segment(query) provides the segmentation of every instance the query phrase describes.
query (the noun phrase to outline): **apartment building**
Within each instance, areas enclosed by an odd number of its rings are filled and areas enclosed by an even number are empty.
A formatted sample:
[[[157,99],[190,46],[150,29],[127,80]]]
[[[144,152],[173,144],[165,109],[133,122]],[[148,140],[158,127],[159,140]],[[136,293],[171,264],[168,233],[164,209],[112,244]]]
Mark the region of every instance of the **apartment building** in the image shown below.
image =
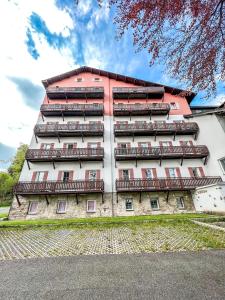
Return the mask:
[[[90,217],[105,216],[121,216],[140,215],[181,212],[190,212],[195,210],[192,198],[192,192],[198,187],[216,183],[222,181],[221,177],[211,173],[206,167],[210,158],[207,144],[198,144],[199,128],[198,123],[184,117],[191,114],[190,103],[195,95],[182,90],[105,71],[88,67],[82,67],[69,72],[53,77],[43,81],[46,92],[34,132],[19,181],[14,190],[15,196],[10,212],[9,219],[16,219]]]

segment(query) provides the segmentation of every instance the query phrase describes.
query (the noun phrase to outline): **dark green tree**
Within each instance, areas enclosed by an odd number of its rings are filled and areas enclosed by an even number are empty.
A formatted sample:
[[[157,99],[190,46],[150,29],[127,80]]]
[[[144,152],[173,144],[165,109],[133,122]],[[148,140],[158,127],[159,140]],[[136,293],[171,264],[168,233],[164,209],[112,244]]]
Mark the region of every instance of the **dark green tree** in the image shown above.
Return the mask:
[[[16,153],[10,166],[8,170],[8,172],[12,177],[15,183],[16,182],[17,182],[19,178],[20,174],[21,171],[24,163],[25,158],[25,154],[28,148],[28,145],[24,144],[21,144],[18,148]]]

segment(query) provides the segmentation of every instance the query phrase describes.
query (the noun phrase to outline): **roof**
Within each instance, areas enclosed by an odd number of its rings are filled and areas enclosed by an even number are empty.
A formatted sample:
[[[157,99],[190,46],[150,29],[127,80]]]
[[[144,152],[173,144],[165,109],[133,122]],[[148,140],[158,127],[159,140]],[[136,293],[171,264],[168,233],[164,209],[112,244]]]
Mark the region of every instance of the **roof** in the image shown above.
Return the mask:
[[[187,115],[183,116],[186,118],[191,118],[201,116],[214,114],[218,115],[222,115],[225,116],[225,107],[218,107],[220,108],[212,109],[196,113],[194,113]]]
[[[87,66],[83,66],[74,70],[52,77],[41,81],[46,89],[50,84],[68,78],[75,75],[79,75],[80,73],[89,72],[97,75],[106,76],[106,77],[120,81],[123,81],[127,83],[131,83],[140,86],[144,87],[151,86],[160,87],[164,87],[166,92],[168,92],[174,95],[176,95],[180,94],[186,97],[189,104],[196,95],[194,92],[184,90],[168,86],[161,84],[151,82],[119,74],[106,71],[99,69],[92,68]]]
[[[197,109],[205,110],[206,109],[210,110],[211,109],[222,108],[224,106],[225,102],[225,101],[221,103],[216,105],[196,105],[198,106],[193,105],[193,106],[191,105],[190,107],[192,110]]]

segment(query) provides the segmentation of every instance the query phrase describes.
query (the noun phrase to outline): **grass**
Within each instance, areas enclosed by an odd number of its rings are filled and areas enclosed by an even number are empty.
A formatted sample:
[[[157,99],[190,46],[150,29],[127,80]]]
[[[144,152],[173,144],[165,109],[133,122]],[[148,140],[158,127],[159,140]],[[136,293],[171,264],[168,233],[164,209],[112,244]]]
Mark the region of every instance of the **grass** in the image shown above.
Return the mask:
[[[8,213],[0,213],[0,219],[3,218],[7,218],[8,217]]]
[[[141,216],[119,217],[106,217],[86,218],[64,219],[49,219],[27,220],[20,220],[6,221],[0,222],[0,228],[14,227],[21,228],[41,226],[48,226],[52,225],[57,226],[85,225],[112,224],[128,224],[132,223],[134,224],[138,223],[142,223],[154,221],[167,221],[184,220],[196,218],[209,218],[209,216],[205,214],[195,214],[189,213],[191,214],[183,214],[157,215]]]

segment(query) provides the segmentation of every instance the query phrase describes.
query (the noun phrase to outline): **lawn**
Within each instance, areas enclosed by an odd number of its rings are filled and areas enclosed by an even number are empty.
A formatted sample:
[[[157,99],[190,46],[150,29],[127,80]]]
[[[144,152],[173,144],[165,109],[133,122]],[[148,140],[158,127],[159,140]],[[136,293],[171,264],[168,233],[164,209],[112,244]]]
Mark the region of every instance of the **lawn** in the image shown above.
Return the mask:
[[[196,218],[209,218],[209,215],[203,214],[195,214],[189,213],[191,214],[171,214],[157,215],[141,216],[119,217],[109,217],[87,218],[63,219],[50,219],[28,220],[22,220],[4,221],[0,223],[0,228],[13,227],[24,228],[28,227],[45,226],[51,226],[49,225],[59,226],[86,225],[91,224],[89,225],[106,224],[114,224],[141,223],[158,221],[169,220],[173,221],[174,220],[184,220]]]

